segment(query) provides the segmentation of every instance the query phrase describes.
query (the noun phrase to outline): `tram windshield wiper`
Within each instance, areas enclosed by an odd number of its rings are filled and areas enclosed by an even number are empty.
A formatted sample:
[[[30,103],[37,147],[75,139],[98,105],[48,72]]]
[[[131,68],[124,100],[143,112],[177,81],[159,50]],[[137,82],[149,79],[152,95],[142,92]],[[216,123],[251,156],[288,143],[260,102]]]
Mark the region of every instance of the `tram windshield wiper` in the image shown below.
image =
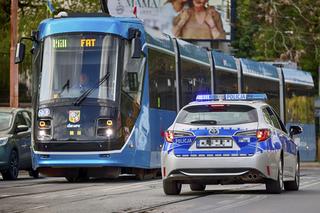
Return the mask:
[[[69,90],[70,86],[70,80],[68,79],[64,85],[63,85],[60,94],[59,92],[59,96],[64,92],[67,87],[67,90]]]
[[[212,125],[216,125],[217,123],[217,121],[215,120],[199,120],[190,122],[192,124],[203,124]]]
[[[86,99],[86,97],[90,95],[94,90],[100,87],[100,85],[102,85],[105,81],[109,79],[110,75],[110,72],[107,72],[94,87],[90,88],[85,91],[84,92],[84,93],[79,96],[74,103],[74,106],[79,106],[82,102],[82,101]]]

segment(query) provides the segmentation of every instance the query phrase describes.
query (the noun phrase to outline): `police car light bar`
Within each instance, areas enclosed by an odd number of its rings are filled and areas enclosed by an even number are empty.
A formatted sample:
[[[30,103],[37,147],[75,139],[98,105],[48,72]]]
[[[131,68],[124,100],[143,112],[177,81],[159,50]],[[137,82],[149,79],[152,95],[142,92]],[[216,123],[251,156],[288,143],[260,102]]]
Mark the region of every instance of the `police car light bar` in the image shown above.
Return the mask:
[[[207,101],[222,100],[229,101],[227,100],[234,101],[244,101],[263,100],[263,101],[267,100],[267,95],[265,94],[211,94],[209,95],[197,95],[196,100],[197,101]]]

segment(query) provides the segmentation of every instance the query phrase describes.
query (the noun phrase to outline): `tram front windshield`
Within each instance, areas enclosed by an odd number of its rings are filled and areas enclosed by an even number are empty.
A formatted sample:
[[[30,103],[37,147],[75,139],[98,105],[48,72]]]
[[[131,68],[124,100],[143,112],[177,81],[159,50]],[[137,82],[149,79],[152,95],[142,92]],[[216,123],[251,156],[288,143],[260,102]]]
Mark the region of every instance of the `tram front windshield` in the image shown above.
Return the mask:
[[[106,101],[115,101],[116,91],[116,86],[117,60],[119,53],[119,48],[120,38],[113,36],[104,34],[88,33],[82,33],[80,34],[65,34],[47,37],[44,42],[42,70],[41,74],[40,97],[40,103],[56,102],[60,100],[65,101],[69,99],[74,100],[90,89],[93,89],[85,98],[89,100],[98,99]],[[107,76],[101,85],[98,84]]]

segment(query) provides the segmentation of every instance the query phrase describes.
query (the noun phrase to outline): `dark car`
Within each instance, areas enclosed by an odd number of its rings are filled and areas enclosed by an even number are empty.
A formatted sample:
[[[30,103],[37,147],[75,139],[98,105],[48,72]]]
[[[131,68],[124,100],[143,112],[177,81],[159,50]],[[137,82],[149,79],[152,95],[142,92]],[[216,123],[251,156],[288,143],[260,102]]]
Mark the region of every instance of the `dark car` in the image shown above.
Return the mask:
[[[25,170],[29,171],[29,175],[37,178],[39,174],[36,170],[35,172],[32,168],[31,152],[30,148],[31,144],[31,117],[32,115],[30,111],[26,109],[14,108],[0,108],[0,171],[4,180],[12,180],[17,179],[20,170]]]

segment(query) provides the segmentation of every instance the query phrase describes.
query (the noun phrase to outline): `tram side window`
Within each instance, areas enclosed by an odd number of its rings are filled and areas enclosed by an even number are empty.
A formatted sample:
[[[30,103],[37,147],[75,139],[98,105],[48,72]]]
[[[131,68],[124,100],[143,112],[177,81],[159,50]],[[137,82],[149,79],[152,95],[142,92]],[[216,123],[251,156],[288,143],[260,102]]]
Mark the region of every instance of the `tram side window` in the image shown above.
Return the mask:
[[[150,101],[150,107],[168,110],[176,110],[176,90],[175,81],[176,83],[175,74],[175,59],[174,55],[170,55],[153,49],[149,49],[148,54],[149,83]]]
[[[237,93],[238,91],[238,85],[237,72],[224,71],[224,70],[217,69],[215,72],[215,89],[216,89],[215,93],[219,93],[223,94],[228,93]]]
[[[196,95],[201,94],[210,94],[211,92],[211,74],[209,65],[207,66],[183,59],[181,62],[181,82],[182,102],[182,106],[183,106],[195,100]]]
[[[277,113],[280,114],[280,100],[279,81],[266,79],[251,76],[245,75],[243,77],[244,88],[243,86],[243,93],[264,93],[266,94],[268,98],[267,103],[270,104]]]
[[[314,92],[313,88],[304,85],[292,84],[287,83],[286,86],[286,122],[291,123],[296,123],[313,124],[314,122]]]

